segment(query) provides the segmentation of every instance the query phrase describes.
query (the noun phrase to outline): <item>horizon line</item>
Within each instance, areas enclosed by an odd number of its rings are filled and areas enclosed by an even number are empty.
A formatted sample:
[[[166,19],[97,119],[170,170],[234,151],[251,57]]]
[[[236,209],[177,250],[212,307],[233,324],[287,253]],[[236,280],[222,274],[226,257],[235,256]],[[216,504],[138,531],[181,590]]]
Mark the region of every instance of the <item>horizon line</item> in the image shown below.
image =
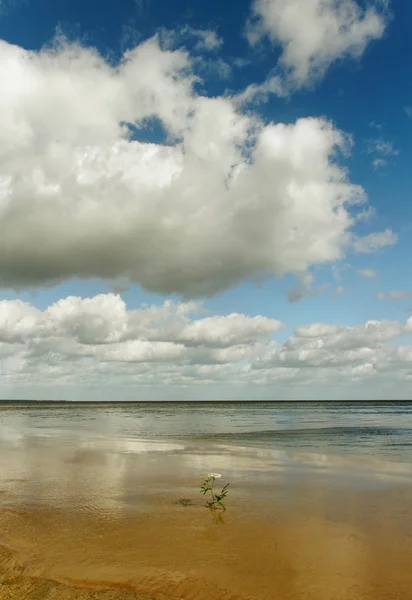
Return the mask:
[[[334,399],[328,400],[288,400],[284,399],[268,400],[178,400],[49,400],[27,399],[0,399],[0,404],[13,403],[23,403],[74,404],[118,404],[157,403],[200,403],[289,403],[372,403],[383,402],[387,403],[392,402],[412,402],[412,399],[342,399],[338,400]]]

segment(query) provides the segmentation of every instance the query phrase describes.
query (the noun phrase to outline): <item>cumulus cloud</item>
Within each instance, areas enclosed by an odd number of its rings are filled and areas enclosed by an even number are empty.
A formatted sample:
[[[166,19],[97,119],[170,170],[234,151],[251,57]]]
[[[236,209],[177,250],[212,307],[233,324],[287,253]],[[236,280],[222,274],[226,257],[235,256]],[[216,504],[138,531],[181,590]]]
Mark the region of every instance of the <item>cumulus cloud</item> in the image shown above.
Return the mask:
[[[0,41],[0,74],[6,84],[0,98],[0,285],[18,288],[51,284],[74,277],[82,279],[94,277],[139,284],[151,291],[192,296],[210,296],[241,281],[265,276],[303,273],[313,264],[331,263],[341,258],[352,240],[357,205],[365,199],[363,189],[351,183],[337,160],[338,151],[347,149],[347,139],[328,122],[317,118],[301,119],[289,125],[278,123],[263,124],[256,115],[241,112],[231,97],[208,97],[196,94],[191,56],[184,50],[165,50],[155,37],[126,52],[118,65],[110,65],[95,50],[61,41],[36,53]],[[389,232],[356,242],[361,251],[391,242]],[[164,132],[163,141],[155,143],[142,142],[151,126]]]
[[[207,378],[224,377],[239,363],[256,358],[273,343],[270,336],[284,326],[280,321],[261,316],[250,317],[243,314],[216,315],[195,319],[193,314],[203,312],[202,305],[193,302],[177,303],[166,301],[160,306],[145,306],[136,310],[128,310],[120,296],[113,294],[103,294],[91,298],[69,297],[60,300],[42,311],[21,300],[0,302],[0,353],[4,382],[12,385],[28,381],[35,373],[39,378],[58,386],[64,382],[98,378],[104,371],[109,372],[124,385],[134,381],[151,381],[147,370],[159,368],[156,372],[160,383],[164,384],[172,380],[179,384],[190,379],[202,383],[207,372]]]
[[[129,310],[121,297],[114,294],[103,294],[90,298],[66,297],[42,310],[20,300],[0,301],[0,357],[2,373],[2,392],[5,396],[22,395],[29,390],[31,396],[36,397],[37,390],[52,389],[54,397],[60,397],[65,390],[67,397],[75,387],[83,389],[83,398],[87,398],[87,390],[94,386],[103,393],[102,376],[105,388],[116,389],[120,398],[126,388],[133,388],[136,397],[146,396],[144,390],[153,387],[160,390],[159,397],[166,399],[171,396],[171,388],[181,389],[188,385],[193,391],[194,398],[204,386],[219,386],[228,397],[244,396],[253,385],[254,396],[258,396],[260,387],[266,388],[268,396],[280,385],[288,385],[292,391],[302,385],[307,390],[323,390],[322,386],[342,384],[359,381],[378,382],[381,376],[390,381],[407,382],[412,375],[412,346],[399,344],[403,335],[412,333],[412,316],[404,323],[396,321],[373,321],[351,326],[329,323],[312,323],[296,327],[283,343],[276,341],[276,336],[284,326],[278,319],[240,314],[204,316],[202,305],[195,302],[165,302],[161,305],[145,306],[135,310]]]
[[[331,368],[335,373],[358,374],[366,367],[368,374],[372,370],[375,374],[385,370],[396,355],[396,348],[388,343],[405,334],[410,332],[412,320],[410,319],[404,324],[394,321],[369,321],[362,325],[350,326],[344,326],[320,323],[295,328],[294,334],[279,348],[275,348],[255,363],[255,369],[272,369],[278,367],[296,369]],[[403,367],[409,371],[410,364]]]
[[[75,342],[84,346],[110,345],[122,343],[137,342],[144,344],[136,347],[147,348],[146,343],[177,344],[223,348],[244,343],[252,343],[264,340],[274,332],[284,327],[280,321],[261,316],[250,317],[243,314],[233,313],[226,316],[216,316],[194,319],[190,315],[203,311],[202,306],[194,302],[183,302],[177,303],[167,300],[160,306],[154,306],[128,311],[125,303],[119,295],[108,293],[89,298],[70,296],[57,301],[42,312],[30,304],[19,300],[9,301],[0,301],[0,341],[9,343],[42,338],[56,338],[70,336]]]
[[[255,44],[265,35],[275,44],[281,46],[282,51],[278,65],[283,68],[292,84],[299,86],[309,84],[321,77],[333,62],[346,57],[357,58],[361,56],[371,41],[381,38],[384,32],[387,20],[383,12],[371,5],[364,8],[353,0],[254,0],[252,11],[253,19],[248,28],[247,34],[250,43]]]
[[[226,317],[218,316],[205,318],[201,320],[194,321],[187,325],[178,336],[179,341],[183,341],[188,344],[199,344],[214,346],[232,346],[237,344],[254,342],[261,338],[266,338],[269,334],[282,328],[283,324],[277,320],[259,316],[251,318],[241,314],[233,313]]]
[[[376,277],[376,271],[372,269],[359,269],[358,271],[357,269],[357,274],[362,277],[367,278],[372,278]]]

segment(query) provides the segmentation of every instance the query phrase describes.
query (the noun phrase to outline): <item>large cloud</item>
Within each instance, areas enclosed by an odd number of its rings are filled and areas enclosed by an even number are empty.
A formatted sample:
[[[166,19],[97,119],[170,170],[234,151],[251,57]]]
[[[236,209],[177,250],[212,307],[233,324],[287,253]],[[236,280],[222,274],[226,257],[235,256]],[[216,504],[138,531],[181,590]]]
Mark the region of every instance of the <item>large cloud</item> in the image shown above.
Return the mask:
[[[404,323],[393,321],[373,321],[351,326],[323,323],[314,323],[298,327],[282,344],[275,339],[283,325],[280,321],[262,316],[251,317],[243,314],[198,316],[203,310],[200,304],[166,302],[162,305],[129,310],[120,296],[109,294],[88,298],[67,297],[41,311],[26,302],[16,301],[0,301],[0,355],[4,396],[24,396],[24,390],[30,389],[30,396],[36,397],[49,387],[55,397],[70,397],[75,387],[83,389],[83,399],[87,398],[87,389],[94,386],[102,395],[107,387],[117,399],[123,397],[125,389],[132,386],[135,399],[147,395],[139,389],[157,388],[159,399],[175,397],[170,388],[192,387],[194,398],[204,386],[218,386],[224,397],[245,397],[248,391],[259,398],[259,387],[265,388],[267,397],[276,397],[283,384],[285,397],[293,396],[300,387],[305,397],[312,397],[327,387],[335,389],[335,395],[343,397],[348,394],[348,386],[359,382],[369,386],[381,383],[407,385],[412,376],[412,345],[400,345],[402,337],[412,334],[412,317]]]
[[[344,136],[323,119],[307,118],[286,126],[282,123],[263,125],[256,116],[241,113],[229,97],[210,98],[196,94],[190,56],[184,50],[164,51],[155,37],[126,53],[118,66],[109,65],[96,51],[63,42],[36,53],[0,41],[0,77],[4,84],[0,98],[0,285],[16,287],[46,285],[74,277],[130,280],[156,292],[195,296],[210,295],[244,280],[272,274],[303,273],[312,265],[338,260],[352,241],[351,230],[354,220],[349,207],[363,198],[363,189],[348,182],[346,171],[336,163],[336,150],[347,146]],[[141,141],[153,127],[164,132],[165,141],[154,144]]]
[[[386,18],[372,6],[362,9],[358,3],[353,0],[253,0],[253,16],[258,19],[249,27],[248,34],[250,43],[256,43],[261,37],[266,35],[276,44],[283,48],[279,63],[285,70],[288,79],[298,86],[310,83],[323,75],[326,70],[333,62],[346,56],[357,57],[361,56],[369,42],[382,36],[386,25]]]

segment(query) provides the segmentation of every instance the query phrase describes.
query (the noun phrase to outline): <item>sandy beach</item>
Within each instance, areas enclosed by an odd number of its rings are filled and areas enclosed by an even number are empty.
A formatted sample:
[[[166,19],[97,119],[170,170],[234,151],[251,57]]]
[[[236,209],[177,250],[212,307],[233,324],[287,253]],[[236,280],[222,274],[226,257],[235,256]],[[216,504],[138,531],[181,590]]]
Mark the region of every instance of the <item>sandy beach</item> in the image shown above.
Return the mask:
[[[2,476],[0,500],[0,599],[110,599],[255,600],[406,599],[412,598],[412,521],[409,509],[412,498],[412,479],[409,465],[346,460],[314,455],[310,457],[252,449],[142,442],[145,451],[131,453],[95,444],[81,449],[62,446],[51,452],[38,440],[23,452],[20,447],[2,453]],[[226,513],[208,510],[199,492],[199,475],[211,464],[224,474],[222,482],[231,481]]]

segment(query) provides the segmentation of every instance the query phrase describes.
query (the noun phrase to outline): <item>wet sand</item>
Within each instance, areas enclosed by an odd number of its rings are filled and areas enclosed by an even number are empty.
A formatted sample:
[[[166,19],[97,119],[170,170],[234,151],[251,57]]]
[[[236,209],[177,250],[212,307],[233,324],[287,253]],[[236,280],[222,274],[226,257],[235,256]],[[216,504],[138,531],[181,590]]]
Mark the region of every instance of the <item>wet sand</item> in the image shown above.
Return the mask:
[[[407,466],[384,464],[379,468],[359,463],[343,467],[339,460],[319,457],[303,464],[284,456],[231,449],[200,450],[175,448],[167,452],[154,452],[116,457],[116,470],[106,468],[114,459],[112,453],[102,453],[101,449],[62,449],[56,453],[44,453],[44,447],[34,445],[22,460],[21,448],[1,456],[3,477],[0,486],[0,598],[43,600],[90,599],[275,600],[361,600],[412,599],[412,518],[410,512],[412,497],[412,478]],[[207,510],[198,491],[196,474],[204,471],[205,464],[218,465],[232,483],[226,513]],[[123,474],[123,486],[112,483],[119,468]],[[37,471],[25,468],[36,463]]]

